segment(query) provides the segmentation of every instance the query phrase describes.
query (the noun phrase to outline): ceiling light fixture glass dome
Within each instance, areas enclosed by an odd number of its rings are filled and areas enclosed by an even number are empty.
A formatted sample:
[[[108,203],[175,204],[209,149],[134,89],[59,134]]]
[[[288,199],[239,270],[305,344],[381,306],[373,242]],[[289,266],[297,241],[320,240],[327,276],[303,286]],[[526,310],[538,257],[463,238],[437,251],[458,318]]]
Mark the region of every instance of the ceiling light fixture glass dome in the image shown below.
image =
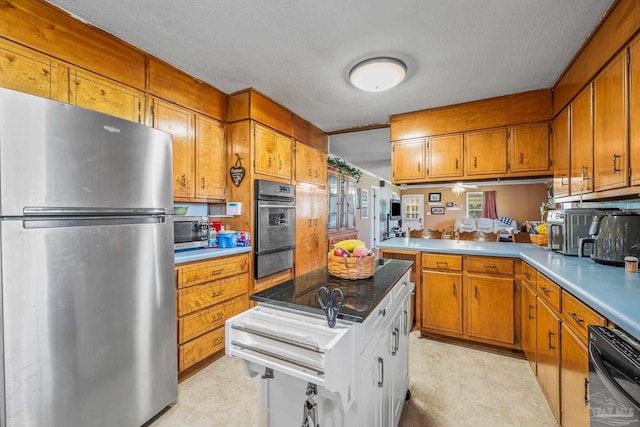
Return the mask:
[[[355,65],[351,70],[349,74],[349,79],[354,86],[362,90],[373,92],[378,92],[390,89],[402,82],[406,76],[407,68],[405,63],[398,59],[390,57],[375,57],[363,61]]]

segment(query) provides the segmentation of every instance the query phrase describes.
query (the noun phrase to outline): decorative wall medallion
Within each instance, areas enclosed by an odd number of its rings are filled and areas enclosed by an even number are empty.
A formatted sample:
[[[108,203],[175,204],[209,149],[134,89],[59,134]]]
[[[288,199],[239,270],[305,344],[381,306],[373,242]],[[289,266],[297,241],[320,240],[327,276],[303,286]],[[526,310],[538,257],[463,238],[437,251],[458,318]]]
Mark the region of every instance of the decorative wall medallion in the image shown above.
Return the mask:
[[[238,187],[244,178],[245,174],[245,169],[242,165],[240,156],[236,152],[237,159],[235,165],[230,168],[230,175],[236,187]]]

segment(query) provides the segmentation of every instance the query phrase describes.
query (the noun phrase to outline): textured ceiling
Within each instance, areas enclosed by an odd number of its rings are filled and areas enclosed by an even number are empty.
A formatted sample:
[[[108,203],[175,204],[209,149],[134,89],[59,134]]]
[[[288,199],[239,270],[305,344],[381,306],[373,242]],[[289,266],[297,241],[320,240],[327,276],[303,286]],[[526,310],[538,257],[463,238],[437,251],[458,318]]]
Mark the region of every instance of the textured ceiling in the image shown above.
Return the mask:
[[[168,1],[146,0],[52,0],[53,4],[229,93],[253,87],[326,131],[388,122],[390,115],[531,90],[551,87],[610,6],[612,0],[328,0],[323,1],[303,0],[180,0]],[[409,69],[406,81],[388,92],[370,93],[359,91],[349,84],[347,78],[350,68],[361,60],[377,55],[395,56],[405,61]],[[358,151],[345,159],[357,165]],[[341,138],[332,138],[332,150],[340,142]],[[385,141],[372,140],[370,144],[380,144]]]

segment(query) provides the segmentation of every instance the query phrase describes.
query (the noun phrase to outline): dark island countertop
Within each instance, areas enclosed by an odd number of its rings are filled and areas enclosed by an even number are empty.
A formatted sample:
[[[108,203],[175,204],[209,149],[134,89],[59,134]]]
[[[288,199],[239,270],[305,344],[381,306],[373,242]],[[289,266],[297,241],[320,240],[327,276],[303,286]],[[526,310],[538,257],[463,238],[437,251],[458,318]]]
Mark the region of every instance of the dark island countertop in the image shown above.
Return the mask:
[[[394,285],[411,267],[413,263],[409,261],[386,259],[377,259],[376,264],[376,270],[372,278],[357,280],[341,279],[328,274],[327,268],[318,269],[251,295],[250,299],[257,302],[295,309],[301,311],[324,315],[317,298],[319,288],[325,286],[332,290],[336,288],[341,288],[345,296],[345,303],[338,316],[341,319],[354,322],[363,322]]]

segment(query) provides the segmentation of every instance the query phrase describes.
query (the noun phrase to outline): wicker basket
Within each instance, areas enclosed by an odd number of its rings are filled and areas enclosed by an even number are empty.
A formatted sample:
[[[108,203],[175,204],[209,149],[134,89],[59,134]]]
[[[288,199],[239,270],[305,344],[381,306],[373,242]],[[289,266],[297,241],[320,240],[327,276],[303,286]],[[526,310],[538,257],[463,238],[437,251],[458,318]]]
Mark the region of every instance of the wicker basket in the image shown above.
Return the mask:
[[[548,244],[548,234],[530,234],[529,236],[532,243],[539,246],[547,246]]]
[[[374,254],[370,252],[368,256],[364,257],[342,257],[333,255],[328,252],[328,270],[331,275],[341,278],[355,280],[368,278],[374,275],[375,269],[375,258]]]

